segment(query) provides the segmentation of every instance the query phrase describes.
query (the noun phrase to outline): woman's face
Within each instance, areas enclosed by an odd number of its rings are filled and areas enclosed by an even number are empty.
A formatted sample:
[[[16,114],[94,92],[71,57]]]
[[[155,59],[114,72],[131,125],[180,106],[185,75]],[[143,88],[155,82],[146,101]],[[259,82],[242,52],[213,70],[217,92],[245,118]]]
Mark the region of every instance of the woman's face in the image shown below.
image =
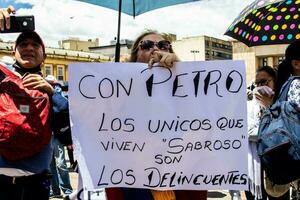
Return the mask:
[[[159,49],[157,45],[159,41],[165,41],[165,40],[161,35],[157,34],[149,34],[142,38],[139,45],[137,55],[137,60],[136,62],[148,63],[150,60],[152,54],[156,51],[165,51],[169,52],[169,49]],[[155,46],[154,44],[152,48],[145,48],[145,49],[141,47],[142,42],[144,42],[145,41],[149,42],[150,41],[154,42]]]
[[[270,87],[273,91],[275,88],[275,84],[274,80],[275,81],[272,76],[271,76],[266,72],[264,71],[260,71],[256,73],[255,82],[255,86],[257,87],[262,86],[266,86]]]

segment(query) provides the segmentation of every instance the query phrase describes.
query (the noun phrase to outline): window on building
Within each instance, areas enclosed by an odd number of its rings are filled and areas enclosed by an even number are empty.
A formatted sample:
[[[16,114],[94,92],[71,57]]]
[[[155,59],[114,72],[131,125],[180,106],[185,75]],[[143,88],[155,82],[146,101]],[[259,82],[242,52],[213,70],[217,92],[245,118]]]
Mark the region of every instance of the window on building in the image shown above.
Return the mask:
[[[45,77],[48,75],[53,75],[53,66],[50,64],[45,64],[44,67],[44,73]]]
[[[227,51],[231,51],[232,50],[232,46],[225,44],[214,42],[212,42],[212,47],[216,49],[221,49]]]
[[[280,56],[279,58],[278,56],[278,64],[279,64],[286,58],[284,56]]]
[[[262,59],[261,57],[261,66],[268,66],[268,61],[267,57],[263,57]]]
[[[228,50],[232,50],[232,47],[228,45],[223,45],[224,49]]]
[[[209,41],[205,41],[205,46],[208,47],[210,46],[210,42]]]
[[[212,47],[219,47],[219,44],[215,42],[212,42]]]
[[[223,52],[213,51],[213,55],[215,59],[232,59],[232,55],[230,54],[225,53]]]
[[[65,79],[65,67],[62,65],[58,65],[57,68],[57,79],[60,81],[64,81]]]

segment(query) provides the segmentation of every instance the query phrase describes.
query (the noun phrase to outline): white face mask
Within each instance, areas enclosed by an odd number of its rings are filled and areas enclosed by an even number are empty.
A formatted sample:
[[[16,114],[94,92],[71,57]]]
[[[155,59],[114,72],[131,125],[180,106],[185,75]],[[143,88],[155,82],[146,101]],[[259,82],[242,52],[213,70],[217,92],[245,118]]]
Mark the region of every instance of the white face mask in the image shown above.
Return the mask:
[[[255,87],[253,91],[253,95],[254,94],[258,93],[262,95],[272,96],[274,95],[274,91],[272,90],[273,89],[267,86],[257,86],[259,87]],[[264,108],[265,107],[262,103],[262,102],[256,99],[254,95],[254,100],[257,101],[260,106]]]

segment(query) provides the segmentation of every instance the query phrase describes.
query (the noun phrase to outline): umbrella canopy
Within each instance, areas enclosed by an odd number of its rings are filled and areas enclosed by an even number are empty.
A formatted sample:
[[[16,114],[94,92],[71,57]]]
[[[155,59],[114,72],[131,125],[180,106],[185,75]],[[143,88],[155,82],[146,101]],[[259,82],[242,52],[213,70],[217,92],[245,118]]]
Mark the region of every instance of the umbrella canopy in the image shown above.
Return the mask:
[[[122,12],[132,16],[137,16],[146,12],[160,8],[178,4],[191,2],[196,1],[200,1],[198,0],[122,0],[122,4],[121,11]],[[119,11],[119,4],[120,0],[78,0],[80,1],[93,4],[104,7]]]
[[[134,17],[146,12],[160,8],[178,4],[186,3],[190,2],[201,1],[199,0],[77,0],[79,1],[88,3],[116,10],[119,12],[118,19],[118,29],[116,47],[115,58],[115,62],[119,62],[120,56],[120,30],[121,16],[121,12],[125,13]]]
[[[300,40],[300,0],[255,0],[254,2],[245,8],[229,27],[225,34],[242,42],[248,46],[268,45],[277,44],[288,44],[296,40]]]

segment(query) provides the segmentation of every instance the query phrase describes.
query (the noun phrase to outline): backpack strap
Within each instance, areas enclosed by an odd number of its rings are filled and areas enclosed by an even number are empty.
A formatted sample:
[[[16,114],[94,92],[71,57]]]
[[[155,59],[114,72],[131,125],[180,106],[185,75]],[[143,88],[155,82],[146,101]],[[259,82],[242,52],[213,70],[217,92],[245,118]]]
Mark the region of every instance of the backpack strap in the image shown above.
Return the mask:
[[[289,78],[284,84],[281,89],[278,99],[280,101],[286,101],[287,99],[288,92],[291,84],[295,79],[300,79],[300,76],[293,76]]]

